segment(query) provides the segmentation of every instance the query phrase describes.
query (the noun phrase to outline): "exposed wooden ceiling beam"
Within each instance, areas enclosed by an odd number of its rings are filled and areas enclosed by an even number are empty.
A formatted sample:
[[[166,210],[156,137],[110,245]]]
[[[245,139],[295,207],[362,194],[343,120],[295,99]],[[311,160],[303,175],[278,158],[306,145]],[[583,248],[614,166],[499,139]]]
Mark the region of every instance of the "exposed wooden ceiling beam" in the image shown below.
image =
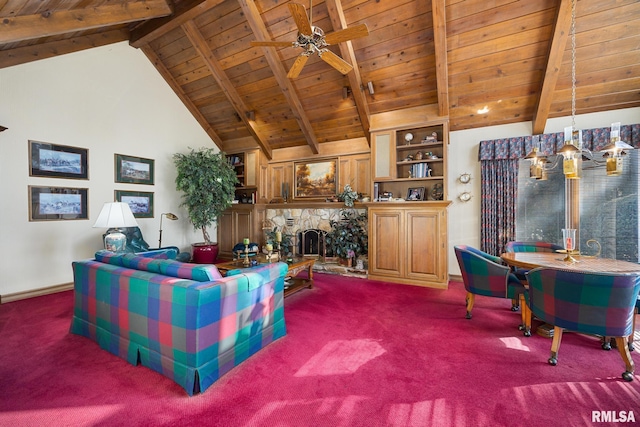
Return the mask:
[[[248,120],[247,113],[253,109],[247,107],[222,68],[217,61],[206,40],[192,20],[182,24],[182,28],[192,44],[194,48],[203,60],[227,98],[233,106],[240,118],[269,160],[273,157],[271,148],[258,131],[255,120]]]
[[[317,139],[300,101],[292,85],[287,76],[287,72],[275,50],[270,47],[263,47],[263,52],[278,84],[280,87],[305,138],[313,153],[318,155],[319,151],[319,147]],[[268,41],[270,37],[263,20],[253,0],[238,0],[241,7],[255,36],[258,41]]]
[[[37,60],[49,58],[78,51],[128,40],[129,36],[129,31],[124,28],[115,30],[51,42],[20,47],[4,51],[0,51],[0,69]]]
[[[353,66],[353,72],[348,73],[347,75],[361,123],[366,138],[369,144],[371,143],[369,127],[370,129],[370,114],[369,107],[364,94],[364,88],[353,46],[351,41],[338,44],[339,46],[342,58]],[[326,3],[334,31],[336,31],[347,28],[347,24],[341,2],[341,0],[327,0]]]
[[[38,14],[3,18],[0,21],[0,43],[10,43],[67,33],[87,30],[114,25],[155,18],[171,14],[171,9],[165,0],[146,0],[148,1],[99,6],[93,8],[48,12]]]
[[[445,0],[432,0],[432,12],[434,37],[435,59],[436,82],[437,86],[439,112],[440,116],[449,116],[448,70],[447,47],[446,27]]]
[[[225,0],[186,0],[177,4],[172,15],[165,17],[151,20],[132,30],[130,40],[130,45],[137,48],[150,42],[158,38],[172,30],[179,27],[186,22],[194,19],[198,16],[221,3]]]
[[[190,99],[165,66],[152,48],[148,45],[145,45],[140,47],[140,48],[168,84],[195,118],[216,145],[222,152],[223,149],[223,141],[211,126],[203,115]]]
[[[571,26],[571,0],[560,0],[555,21],[553,35],[551,40],[545,73],[534,111],[532,122],[532,134],[535,135],[544,133],[544,129],[549,115],[565,49]]]

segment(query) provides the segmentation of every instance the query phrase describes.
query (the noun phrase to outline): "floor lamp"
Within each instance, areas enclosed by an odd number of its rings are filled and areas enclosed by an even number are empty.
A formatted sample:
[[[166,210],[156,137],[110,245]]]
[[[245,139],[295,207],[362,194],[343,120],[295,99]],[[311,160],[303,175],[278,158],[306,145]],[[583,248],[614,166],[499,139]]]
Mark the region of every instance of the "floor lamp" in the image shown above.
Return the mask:
[[[162,248],[162,242],[161,244],[162,238],[162,222],[163,216],[165,216],[170,220],[178,220],[178,218],[175,214],[171,213],[162,213],[160,217],[160,221],[159,238],[158,248]]]

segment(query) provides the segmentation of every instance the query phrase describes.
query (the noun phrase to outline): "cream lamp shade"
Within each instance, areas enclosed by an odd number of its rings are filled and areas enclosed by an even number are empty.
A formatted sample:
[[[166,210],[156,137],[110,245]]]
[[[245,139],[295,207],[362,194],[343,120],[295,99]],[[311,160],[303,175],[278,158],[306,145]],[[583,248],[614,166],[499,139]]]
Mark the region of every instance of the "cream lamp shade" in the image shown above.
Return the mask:
[[[103,207],[93,227],[96,228],[106,228],[114,230],[108,230],[104,240],[105,249],[115,252],[121,252],[125,251],[126,245],[126,236],[118,229],[121,227],[138,227],[137,222],[128,204],[123,202],[106,202]]]

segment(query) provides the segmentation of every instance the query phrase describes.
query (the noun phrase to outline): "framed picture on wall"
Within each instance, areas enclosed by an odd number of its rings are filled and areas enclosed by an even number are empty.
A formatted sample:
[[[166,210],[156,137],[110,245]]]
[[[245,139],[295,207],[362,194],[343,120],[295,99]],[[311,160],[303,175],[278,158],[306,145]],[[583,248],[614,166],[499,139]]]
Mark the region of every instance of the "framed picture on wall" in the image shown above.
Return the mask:
[[[338,191],[337,158],[332,159],[300,162],[294,163],[295,183],[295,189],[294,198],[323,198],[336,196]]]
[[[29,176],[46,177],[80,179],[88,179],[88,150],[83,148],[53,144],[29,140],[29,161],[30,159],[29,172]]]
[[[28,186],[29,198],[29,221],[40,221],[73,220],[88,219],[88,188],[50,187]]]
[[[115,201],[127,203],[131,209],[131,210],[135,218],[154,218],[154,192],[143,192],[129,191],[115,190]]]
[[[154,160],[138,157],[129,156],[120,154],[115,154],[115,182],[120,183],[129,183],[154,185]]]

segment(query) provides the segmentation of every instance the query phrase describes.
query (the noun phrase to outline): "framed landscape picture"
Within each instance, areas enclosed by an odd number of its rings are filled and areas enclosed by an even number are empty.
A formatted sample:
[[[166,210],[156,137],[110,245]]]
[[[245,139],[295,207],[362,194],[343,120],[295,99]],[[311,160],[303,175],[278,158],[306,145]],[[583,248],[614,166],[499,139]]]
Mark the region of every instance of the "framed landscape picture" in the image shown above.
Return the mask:
[[[136,218],[154,218],[154,192],[143,192],[127,191],[115,190],[115,201],[127,203],[131,209],[132,212]]]
[[[307,161],[294,163],[295,181],[295,189],[294,198],[323,198],[336,196],[338,188],[337,163],[337,159],[328,159],[330,160]]]
[[[29,176],[66,178],[77,179],[88,179],[88,150],[83,148],[52,144],[48,143],[29,140],[29,157],[30,161]]]
[[[153,185],[154,183],[154,160],[138,157],[129,156],[120,154],[115,154],[115,182],[122,183],[146,184]]]
[[[51,187],[29,186],[29,221],[73,220],[88,219],[88,188]]]

